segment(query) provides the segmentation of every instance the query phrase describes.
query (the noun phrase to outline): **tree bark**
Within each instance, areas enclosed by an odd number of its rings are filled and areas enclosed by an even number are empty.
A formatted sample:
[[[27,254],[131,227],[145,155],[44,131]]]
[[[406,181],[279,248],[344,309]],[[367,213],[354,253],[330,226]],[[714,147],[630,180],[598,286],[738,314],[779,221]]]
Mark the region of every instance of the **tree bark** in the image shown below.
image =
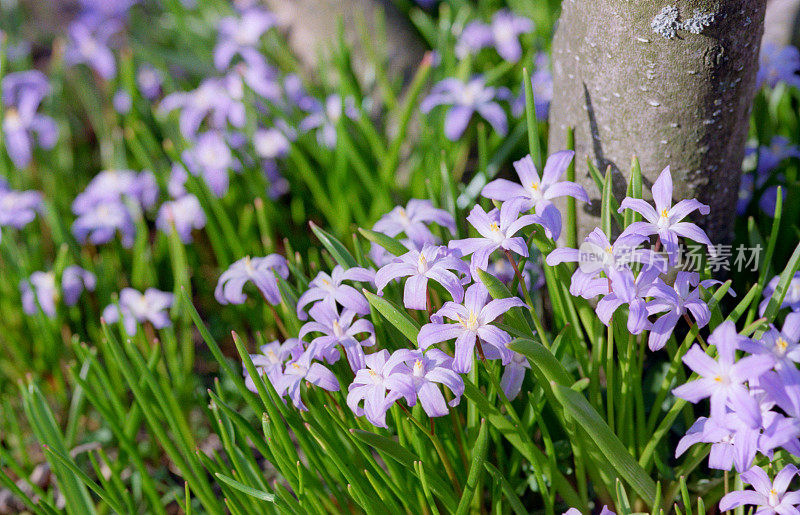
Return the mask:
[[[282,24],[289,27],[289,42],[293,50],[300,58],[305,66],[312,70],[318,63],[318,56],[326,56],[337,43],[338,23],[343,20],[346,40],[355,53],[355,71],[363,81],[375,77],[362,46],[362,40],[357,28],[361,20],[366,22],[368,31],[374,33],[375,14],[379,12],[386,16],[386,45],[389,58],[388,66],[392,73],[409,76],[419,64],[425,49],[422,43],[410,24],[389,0],[265,0],[266,5],[277,15]]]
[[[602,172],[609,164],[616,173],[614,192],[622,198],[632,156],[636,154],[641,162],[644,182],[648,188],[665,166],[670,165],[675,183],[675,198],[696,198],[711,206],[711,214],[700,221],[714,242],[730,241],[758,61],[759,46],[763,30],[766,0],[565,0],[553,43],[554,93],[551,109],[550,150],[564,149],[568,127],[574,127],[577,160],[576,175],[593,198],[592,205],[581,214],[580,228],[583,235],[596,225],[600,207],[599,196],[584,159],[588,155]]]

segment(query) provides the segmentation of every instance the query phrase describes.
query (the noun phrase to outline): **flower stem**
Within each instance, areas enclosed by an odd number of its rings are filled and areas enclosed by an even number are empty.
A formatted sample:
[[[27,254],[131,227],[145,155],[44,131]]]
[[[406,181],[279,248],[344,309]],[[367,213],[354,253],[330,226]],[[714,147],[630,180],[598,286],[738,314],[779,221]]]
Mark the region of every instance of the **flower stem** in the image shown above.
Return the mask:
[[[704,351],[707,351],[708,346],[703,337],[699,333],[700,328],[698,325],[697,329],[697,333],[696,338],[699,343]],[[687,313],[683,313],[684,318],[690,327],[697,324],[691,320]]]
[[[446,472],[454,487],[455,492],[460,495],[461,490],[455,472],[447,454],[439,439],[433,431],[433,421],[431,418],[431,430],[429,431],[421,421],[417,420],[402,404],[397,403],[407,416],[422,432],[428,436],[441,460]]]
[[[526,284],[514,258],[508,250],[503,250],[512,267],[513,268],[526,302],[530,308],[530,313],[533,319],[536,330],[539,335],[542,344],[549,349],[550,345],[549,340],[548,340],[542,323],[535,311],[532,299],[529,292]]]

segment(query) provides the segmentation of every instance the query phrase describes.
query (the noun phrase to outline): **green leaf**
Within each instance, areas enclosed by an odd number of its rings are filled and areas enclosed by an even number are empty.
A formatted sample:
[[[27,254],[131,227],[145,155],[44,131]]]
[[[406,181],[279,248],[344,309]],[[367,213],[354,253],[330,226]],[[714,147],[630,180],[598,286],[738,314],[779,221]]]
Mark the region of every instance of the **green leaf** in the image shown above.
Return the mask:
[[[587,163],[590,174],[598,190],[602,195],[605,189],[605,177],[600,172],[591,160],[587,156]],[[618,212],[619,204],[613,194],[607,200],[610,207],[610,214],[616,221],[619,226],[622,226],[624,222],[623,217]]]
[[[372,307],[375,309],[387,320],[414,344],[416,344],[419,331],[419,326],[407,313],[396,306],[392,301],[378,296],[364,289],[363,292]]]
[[[543,159],[539,139],[539,132],[531,78],[527,68],[523,68],[523,79],[526,107],[526,117],[528,129],[529,150],[534,163],[538,170],[542,170]]]
[[[612,168],[609,166],[606,171],[603,185],[601,207],[601,226],[604,233],[610,238],[612,237],[612,229],[611,225],[612,213],[617,212],[617,208],[613,207],[611,202],[614,198],[613,193],[613,177]]]
[[[331,235],[312,222],[309,222],[309,226],[325,248],[327,249],[336,261],[339,264],[346,269],[352,268],[358,266],[357,262],[343,244]]]
[[[638,199],[642,199],[642,186],[641,167],[638,159],[635,155],[632,159],[631,169],[629,179],[627,196],[633,198]],[[633,210],[629,209],[625,211],[624,218],[624,227],[627,228],[632,223],[640,220],[641,216]]]
[[[497,468],[488,462],[484,462],[484,466],[493,478],[500,484],[504,494],[514,512],[518,515],[525,515],[528,513],[515,491],[513,487]]]
[[[588,402],[583,395],[558,384],[554,380],[551,384],[555,396],[568,412],[578,423],[595,441],[599,450],[606,458],[610,466],[645,500],[653,499],[656,494],[656,487],[655,483],[640,466],[598,413]]]
[[[472,463],[468,475],[467,481],[456,511],[457,515],[463,515],[467,513],[471,501],[484,467],[488,448],[488,430],[486,420],[482,418],[479,432],[472,450]]]
[[[407,253],[408,249],[401,243],[397,240],[381,233],[367,229],[359,228],[359,232],[368,240],[379,245],[392,254],[396,256],[400,256]]]
[[[800,244],[797,245],[786,267],[780,276],[779,282],[765,310],[764,315],[768,322],[773,322],[787,293],[789,284],[800,266]]]
[[[479,389],[469,381],[465,379],[465,389],[464,394],[476,407],[478,411],[492,426],[498,432],[512,444],[528,461],[542,469],[548,460],[547,456],[537,447],[526,430],[518,425],[513,424],[509,418],[487,399]],[[559,470],[553,470],[553,485],[568,504],[578,507],[584,506],[582,500],[569,482]]]
[[[351,433],[358,439],[401,464],[404,467],[416,473],[414,462],[421,462],[428,483],[431,489],[444,504],[450,512],[455,512],[457,501],[447,483],[436,470],[426,462],[422,462],[418,456],[391,438],[358,429],[350,429]]]
[[[112,495],[98,485],[69,457],[48,446],[44,446],[44,453],[53,458],[68,468],[70,472],[92,490],[115,511],[118,513],[123,513],[126,511],[117,502]]]
[[[542,345],[532,340],[524,339],[517,339],[508,345],[508,348],[526,356],[531,362],[535,366],[540,369],[548,381],[554,381],[559,384],[566,386],[572,385],[575,381],[556,357],[547,349]]]
[[[239,491],[257,499],[268,502],[275,502],[275,495],[261,490],[259,490],[243,484],[221,473],[215,473],[215,476],[223,482]]]
[[[631,515],[632,513],[630,503],[627,494],[623,485],[621,481],[617,477],[616,485],[617,505],[618,515]]]

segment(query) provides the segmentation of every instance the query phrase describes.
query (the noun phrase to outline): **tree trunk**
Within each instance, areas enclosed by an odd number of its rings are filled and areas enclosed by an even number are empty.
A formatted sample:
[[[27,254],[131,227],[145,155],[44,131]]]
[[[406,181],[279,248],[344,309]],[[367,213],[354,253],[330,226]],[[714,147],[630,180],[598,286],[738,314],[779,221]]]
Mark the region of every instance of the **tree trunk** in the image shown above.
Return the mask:
[[[593,160],[602,171],[609,165],[627,177],[633,154],[641,161],[644,183],[648,188],[666,165],[671,166],[675,187],[675,198],[696,198],[711,206],[711,214],[701,221],[713,242],[727,242],[731,236],[750,110],[754,91],[760,41],[763,30],[766,0],[564,0],[552,51],[555,87],[551,110],[550,151],[564,149],[568,127],[574,127],[577,161],[576,175],[594,200],[581,216],[580,233],[585,234],[596,224],[600,208],[599,193],[588,173],[585,156]],[[614,192],[619,197],[624,196],[623,176],[616,175]]]
[[[419,64],[425,49],[410,23],[388,0],[265,0],[266,4],[289,29],[289,44],[307,68],[314,69],[321,54],[327,57],[330,51],[337,43],[337,31],[340,20],[344,23],[345,39],[355,52],[355,71],[363,81],[375,76],[366,57],[358,29],[360,23],[366,22],[368,33],[375,34],[375,15],[379,12],[386,17],[386,41],[372,41],[374,45],[386,45],[389,61],[388,66],[392,73],[409,76]]]

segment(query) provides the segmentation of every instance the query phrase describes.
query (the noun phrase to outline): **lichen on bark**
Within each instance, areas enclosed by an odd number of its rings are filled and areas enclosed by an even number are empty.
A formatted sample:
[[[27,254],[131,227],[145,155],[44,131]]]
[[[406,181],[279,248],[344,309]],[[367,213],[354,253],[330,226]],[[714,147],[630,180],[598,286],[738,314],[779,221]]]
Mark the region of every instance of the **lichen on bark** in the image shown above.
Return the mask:
[[[564,149],[568,127],[574,127],[577,159],[576,174],[595,200],[600,196],[589,175],[584,156],[588,156],[603,170],[610,165],[617,174],[615,194],[622,196],[632,155],[639,156],[646,186],[650,186],[662,169],[670,164],[676,188],[676,198],[696,198],[712,206],[712,213],[702,221],[712,240],[726,242],[731,236],[749,116],[754,90],[766,0],[565,0],[553,43],[554,95],[550,115],[550,150]],[[595,224],[600,204],[598,200],[581,215],[582,233]],[[672,38],[663,29],[664,23],[675,29]],[[674,25],[668,18],[677,13]]]

